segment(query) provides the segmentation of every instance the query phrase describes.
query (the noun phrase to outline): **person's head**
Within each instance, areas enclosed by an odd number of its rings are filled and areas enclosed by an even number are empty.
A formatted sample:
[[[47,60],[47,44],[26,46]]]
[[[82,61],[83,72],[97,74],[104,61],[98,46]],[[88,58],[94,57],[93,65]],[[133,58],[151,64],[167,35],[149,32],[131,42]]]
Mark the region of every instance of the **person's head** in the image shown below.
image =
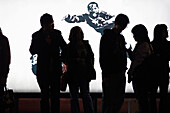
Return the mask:
[[[40,23],[44,31],[45,30],[46,31],[50,31],[50,30],[54,29],[54,23],[52,15],[51,15],[47,13],[46,13],[42,15],[40,19]]]
[[[84,34],[82,30],[79,26],[76,26],[74,27],[70,30],[69,41],[75,43],[82,41],[84,38]]]
[[[150,42],[148,35],[148,32],[145,26],[141,24],[137,24],[139,25],[134,26],[131,31],[133,34],[133,38],[134,36],[135,41],[140,42]]]
[[[115,27],[114,27],[118,32],[122,32],[127,26],[129,23],[129,19],[127,15],[123,14],[120,14],[116,16],[115,21]]]
[[[90,2],[87,7],[88,8],[88,12],[91,13],[98,13],[99,12],[99,8],[97,3],[95,2]]]
[[[154,29],[154,40],[159,40],[168,38],[168,27],[164,24],[157,24]]]

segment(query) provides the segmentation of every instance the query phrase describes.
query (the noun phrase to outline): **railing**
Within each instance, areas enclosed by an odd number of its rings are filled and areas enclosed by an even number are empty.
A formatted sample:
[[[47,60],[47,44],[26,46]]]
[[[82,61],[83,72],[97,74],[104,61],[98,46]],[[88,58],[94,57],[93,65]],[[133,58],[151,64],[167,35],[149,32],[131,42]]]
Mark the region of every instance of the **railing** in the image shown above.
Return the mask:
[[[24,93],[26,92],[23,93],[19,92],[15,92],[14,94],[16,102],[15,103],[15,108],[14,108],[15,110],[16,111],[11,113],[18,113],[18,102],[19,98],[40,98],[40,93]],[[91,96],[93,101],[95,112],[96,113],[97,113],[97,99],[102,98],[102,93],[101,92],[97,93],[92,93],[94,92],[90,93]],[[60,98],[70,98],[70,96],[69,92],[63,92],[65,93],[60,93]],[[135,94],[133,93],[125,93],[125,98],[135,98]],[[158,92],[157,97],[158,99],[160,96]],[[81,98],[82,97],[80,93],[79,98]],[[170,92],[168,96],[170,97]]]

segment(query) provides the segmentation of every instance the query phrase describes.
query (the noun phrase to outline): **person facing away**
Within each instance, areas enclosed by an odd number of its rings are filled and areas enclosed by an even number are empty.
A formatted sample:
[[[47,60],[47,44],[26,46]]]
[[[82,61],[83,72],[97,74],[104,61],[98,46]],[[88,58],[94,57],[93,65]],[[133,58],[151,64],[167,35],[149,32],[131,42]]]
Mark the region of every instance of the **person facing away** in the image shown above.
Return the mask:
[[[90,45],[88,41],[86,40],[84,40],[84,35],[82,30],[79,26],[75,26],[70,30],[69,41],[70,41],[68,44],[66,48],[66,64],[68,67],[67,71],[68,75],[68,82],[71,99],[71,113],[80,113],[80,110],[78,98],[79,89],[82,96],[84,111],[86,113],[94,113],[94,110],[92,100],[89,91],[89,84],[92,79],[93,78],[89,76],[89,65],[94,65],[94,55]]]
[[[145,26],[141,24],[138,24],[132,28],[132,32],[134,40],[137,42],[133,51],[128,51],[131,60],[131,64],[130,67],[128,71],[128,80],[129,84],[132,80],[132,83],[133,89],[139,104],[139,113],[150,113],[149,110],[149,100],[148,102],[149,97],[148,93],[149,93],[148,87],[149,87],[147,82],[145,81],[149,78],[145,76],[146,74],[145,72],[137,71],[137,69],[142,63],[147,56],[151,55],[151,50],[150,41],[148,36],[148,32]]]
[[[4,87],[6,86],[8,74],[9,72],[9,68],[11,61],[10,47],[9,42],[7,37],[3,35],[1,28],[0,29],[0,113],[5,113],[5,107],[3,103]]]
[[[54,29],[54,23],[52,15],[46,13],[41,16],[40,21],[41,25],[41,29],[32,34],[32,41],[30,47],[30,52],[32,55],[36,54],[38,55],[37,62],[37,79],[41,92],[41,101],[40,103],[41,113],[60,113],[60,103],[59,99],[60,89],[60,77],[62,73],[62,68],[61,61],[62,59],[60,55],[60,50],[62,50],[65,48],[66,44],[61,34],[61,31]],[[49,102],[49,98],[51,98],[51,108]]]
[[[170,42],[167,40],[168,36],[168,27],[164,24],[157,24],[154,29],[154,37],[152,42],[151,42],[155,53],[160,55],[161,59],[160,69],[160,73],[157,73],[156,78],[157,76],[157,83],[154,90],[156,91],[154,92],[156,95],[158,87],[159,87],[160,98],[159,107],[159,113],[164,113],[168,112],[169,109],[167,105],[168,105],[168,93],[169,77],[169,69],[170,53]],[[153,102],[150,104],[154,105],[153,108],[156,112],[157,107],[156,104],[156,98],[154,98]]]
[[[100,65],[102,72],[102,88],[103,92],[102,103],[102,113],[119,113],[119,112],[124,101],[125,87],[126,80],[125,75],[125,73],[127,69],[127,59],[126,52],[125,41],[124,37],[121,33],[127,26],[129,22],[129,18],[124,14],[120,14],[116,16],[115,21],[115,26],[111,29],[109,29],[105,30],[103,35],[101,38],[100,42],[99,59]]]

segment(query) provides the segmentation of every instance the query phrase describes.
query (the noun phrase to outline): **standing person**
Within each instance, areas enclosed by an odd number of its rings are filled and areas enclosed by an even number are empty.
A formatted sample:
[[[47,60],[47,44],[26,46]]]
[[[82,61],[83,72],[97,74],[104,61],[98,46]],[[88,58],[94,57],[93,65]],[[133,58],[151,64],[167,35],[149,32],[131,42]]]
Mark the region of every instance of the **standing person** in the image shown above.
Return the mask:
[[[167,105],[168,99],[168,93],[169,77],[169,69],[170,53],[170,42],[167,40],[168,36],[168,29],[166,25],[164,24],[157,24],[154,29],[154,38],[152,42],[152,45],[155,53],[160,55],[161,58],[160,71],[161,69],[160,73],[157,73],[157,81],[158,81],[154,94],[155,96],[157,92],[157,88],[159,87],[160,91],[160,98],[159,109],[159,113],[164,113],[168,112],[168,108],[169,109]],[[153,102],[151,104],[155,106],[153,106],[155,110],[157,109],[156,102],[156,98],[153,98]]]
[[[138,24],[132,28],[132,31],[134,39],[137,43],[133,51],[134,52],[130,52],[129,50],[129,55],[131,60],[131,64],[129,69],[128,72],[128,82],[130,83],[132,81],[133,88],[136,95],[136,97],[139,103],[139,113],[149,113],[149,103],[148,98],[149,100],[149,95],[148,83],[147,81],[148,77],[146,75],[147,71],[146,73],[144,72],[138,71],[137,73],[137,68],[141,65],[146,57],[150,55],[152,51],[151,50],[150,41],[148,36],[148,32],[145,26],[141,24]]]
[[[11,61],[10,47],[8,39],[6,36],[4,36],[0,28],[0,113],[5,113],[5,108],[4,108],[2,99],[4,92],[4,87],[6,86],[8,74],[9,72],[9,68]]]
[[[119,113],[119,112],[124,101],[125,87],[126,80],[125,73],[127,69],[127,58],[126,54],[125,41],[124,37],[121,33],[127,26],[129,22],[129,18],[125,15],[123,14],[119,14],[115,19],[115,26],[111,29],[105,30],[100,42],[100,53],[99,58],[100,56],[99,62],[100,60],[100,65],[102,72],[102,84],[103,92],[102,109],[102,113]]]
[[[63,50],[66,45],[66,43],[63,38],[61,34],[61,31],[54,29],[54,22],[51,14],[46,13],[41,16],[40,21],[42,28],[38,31],[32,34],[32,42],[30,48],[30,52],[32,55],[36,54],[38,55],[37,62],[37,79],[41,92],[41,104],[40,102],[41,113],[60,113],[60,103],[59,99],[60,89],[60,77],[62,73],[62,67],[61,62],[60,51]],[[51,108],[49,105],[49,99],[51,96]],[[51,109],[51,110],[48,109],[52,108]]]
[[[79,88],[81,93],[83,102],[84,110],[85,113],[94,113],[94,110],[92,100],[89,91],[89,84],[91,80],[97,78],[94,76],[90,76],[89,69],[90,65],[93,66],[94,64],[94,55],[90,45],[87,40],[82,40],[84,39],[84,35],[82,29],[78,26],[76,26],[71,29],[69,37],[69,41],[70,41],[67,46],[67,52],[66,63],[68,67],[68,71],[67,69],[68,75],[68,83],[70,92],[71,100],[71,113],[80,113],[80,110],[78,98]]]

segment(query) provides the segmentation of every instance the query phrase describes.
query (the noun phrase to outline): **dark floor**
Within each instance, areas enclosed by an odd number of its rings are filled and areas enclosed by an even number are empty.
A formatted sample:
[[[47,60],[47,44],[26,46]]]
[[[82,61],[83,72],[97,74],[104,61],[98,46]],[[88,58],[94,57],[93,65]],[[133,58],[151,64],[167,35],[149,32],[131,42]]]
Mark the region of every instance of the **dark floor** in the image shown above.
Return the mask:
[[[18,105],[18,113],[40,113],[40,98],[19,98]],[[134,103],[136,103],[135,99],[131,98],[127,98],[129,99],[125,99],[125,100],[120,113],[135,113],[136,109],[137,109],[137,105]],[[70,102],[69,98],[61,98],[61,112],[59,113],[70,113]],[[97,99],[97,113],[101,113],[101,99]],[[81,113],[84,113],[83,110],[82,100],[80,99],[79,98],[80,104]]]

